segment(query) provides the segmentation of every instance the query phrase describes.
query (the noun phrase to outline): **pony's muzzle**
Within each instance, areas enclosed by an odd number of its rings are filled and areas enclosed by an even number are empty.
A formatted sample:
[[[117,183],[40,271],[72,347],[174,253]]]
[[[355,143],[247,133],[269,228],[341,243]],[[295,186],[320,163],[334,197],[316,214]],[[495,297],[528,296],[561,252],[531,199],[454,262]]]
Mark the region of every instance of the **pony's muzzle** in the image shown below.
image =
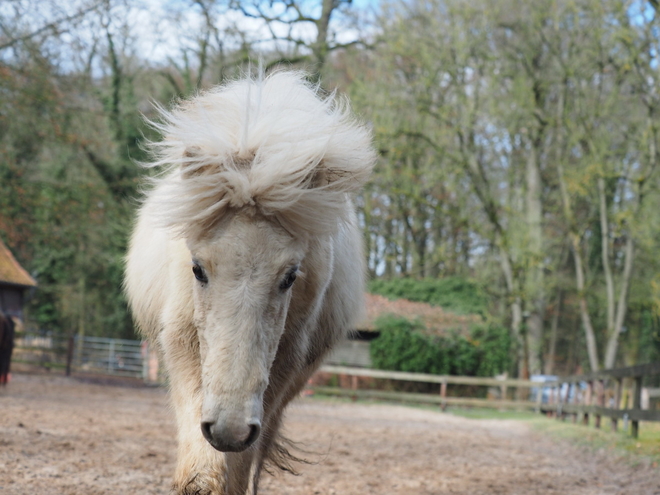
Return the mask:
[[[210,394],[205,397],[202,409],[201,422],[201,430],[204,437],[216,450],[224,452],[241,452],[251,446],[257,439],[261,433],[262,400],[260,396],[254,394],[246,401],[234,396],[221,397]]]
[[[259,436],[261,429],[261,422],[255,418],[240,425],[223,422],[201,421],[201,428],[204,438],[217,450],[223,452],[240,452],[245,450],[256,441]]]

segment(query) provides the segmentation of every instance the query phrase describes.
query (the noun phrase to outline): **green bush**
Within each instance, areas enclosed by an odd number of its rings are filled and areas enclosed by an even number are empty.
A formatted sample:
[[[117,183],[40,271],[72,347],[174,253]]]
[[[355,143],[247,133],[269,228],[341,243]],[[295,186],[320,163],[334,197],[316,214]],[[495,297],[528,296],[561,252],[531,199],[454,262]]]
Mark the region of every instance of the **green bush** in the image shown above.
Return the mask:
[[[376,325],[381,333],[379,337],[373,340],[370,345],[370,352],[373,367],[377,369],[436,374],[445,374],[449,372],[449,368],[445,349],[431,338],[419,332],[423,327],[420,322],[412,322],[402,317],[386,316],[378,319]]]
[[[377,319],[376,326],[380,332],[380,336],[372,341],[370,347],[372,366],[377,369],[435,374],[445,374],[471,376],[491,376],[509,370],[511,363],[511,338],[508,329],[494,325],[481,325],[473,327],[468,337],[455,333],[442,337],[431,337],[422,333],[423,327],[420,322],[412,322],[404,318],[389,315]]]
[[[480,353],[480,357],[476,374],[478,376],[493,376],[510,370],[513,363],[512,355],[513,343],[509,329],[502,326],[493,324],[489,325],[481,325],[473,327],[471,334],[473,340]]]
[[[443,339],[443,344],[447,347],[447,351],[450,358],[450,375],[473,376],[477,374],[481,356],[480,355],[479,348],[463,336],[459,335],[454,335],[449,338]]]
[[[488,299],[485,293],[475,282],[459,277],[448,277],[440,279],[424,279],[420,280],[409,278],[386,280],[372,280],[368,285],[369,292],[375,294],[382,295],[390,299],[398,299],[402,298],[418,302],[422,302],[441,307],[447,310],[462,314],[479,314],[484,315],[487,311]]]

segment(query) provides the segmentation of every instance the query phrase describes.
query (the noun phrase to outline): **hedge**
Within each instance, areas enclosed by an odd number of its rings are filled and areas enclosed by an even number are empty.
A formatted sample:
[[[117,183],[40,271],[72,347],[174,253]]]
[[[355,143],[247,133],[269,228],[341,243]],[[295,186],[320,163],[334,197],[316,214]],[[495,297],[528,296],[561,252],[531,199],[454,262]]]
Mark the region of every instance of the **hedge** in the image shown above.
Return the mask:
[[[372,366],[377,369],[436,374],[444,374],[468,376],[492,376],[509,370],[511,366],[511,336],[506,328],[492,324],[475,325],[470,331],[468,337],[456,332],[450,332],[448,336],[434,337],[423,334],[423,325],[417,321],[411,321],[405,318],[389,315],[379,318],[375,323],[381,335],[372,341],[370,347]]]

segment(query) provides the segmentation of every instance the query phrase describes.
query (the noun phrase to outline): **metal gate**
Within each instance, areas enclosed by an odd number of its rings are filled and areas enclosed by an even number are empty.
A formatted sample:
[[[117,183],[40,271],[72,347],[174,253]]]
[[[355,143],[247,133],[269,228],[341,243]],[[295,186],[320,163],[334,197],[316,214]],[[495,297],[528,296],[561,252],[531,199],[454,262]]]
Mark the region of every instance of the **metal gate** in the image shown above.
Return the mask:
[[[150,381],[158,381],[158,364],[156,354],[145,341],[86,336],[81,338],[77,336],[68,338],[63,335],[26,333],[17,337],[13,361],[53,369],[65,369],[72,371],[140,378]]]

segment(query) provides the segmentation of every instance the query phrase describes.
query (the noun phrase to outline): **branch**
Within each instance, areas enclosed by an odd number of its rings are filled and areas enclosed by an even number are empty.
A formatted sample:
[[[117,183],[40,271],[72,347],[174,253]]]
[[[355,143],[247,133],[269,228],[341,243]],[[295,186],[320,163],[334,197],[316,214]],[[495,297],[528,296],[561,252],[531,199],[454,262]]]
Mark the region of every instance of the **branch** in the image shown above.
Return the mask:
[[[26,41],[44,32],[55,28],[60,24],[71,21],[84,16],[90,12],[96,9],[106,1],[102,0],[94,4],[88,8],[71,15],[64,17],[45,25],[33,32],[10,40],[7,42],[0,44],[0,50],[10,47],[20,42]]]
[[[234,2],[231,7],[239,11],[245,16],[249,18],[264,20],[266,23],[279,22],[283,24],[295,24],[299,22],[306,22],[317,23],[316,19],[303,15],[297,6],[292,3],[287,2],[285,11],[280,16],[268,16],[259,4],[251,4],[257,11],[257,15],[247,10],[241,2]],[[284,19],[283,17],[290,9],[295,10],[297,17],[290,19]]]
[[[311,57],[303,55],[304,56],[299,56],[294,58],[282,57],[270,63],[265,66],[264,72],[267,73],[275,67],[279,65],[293,65],[309,61]]]

